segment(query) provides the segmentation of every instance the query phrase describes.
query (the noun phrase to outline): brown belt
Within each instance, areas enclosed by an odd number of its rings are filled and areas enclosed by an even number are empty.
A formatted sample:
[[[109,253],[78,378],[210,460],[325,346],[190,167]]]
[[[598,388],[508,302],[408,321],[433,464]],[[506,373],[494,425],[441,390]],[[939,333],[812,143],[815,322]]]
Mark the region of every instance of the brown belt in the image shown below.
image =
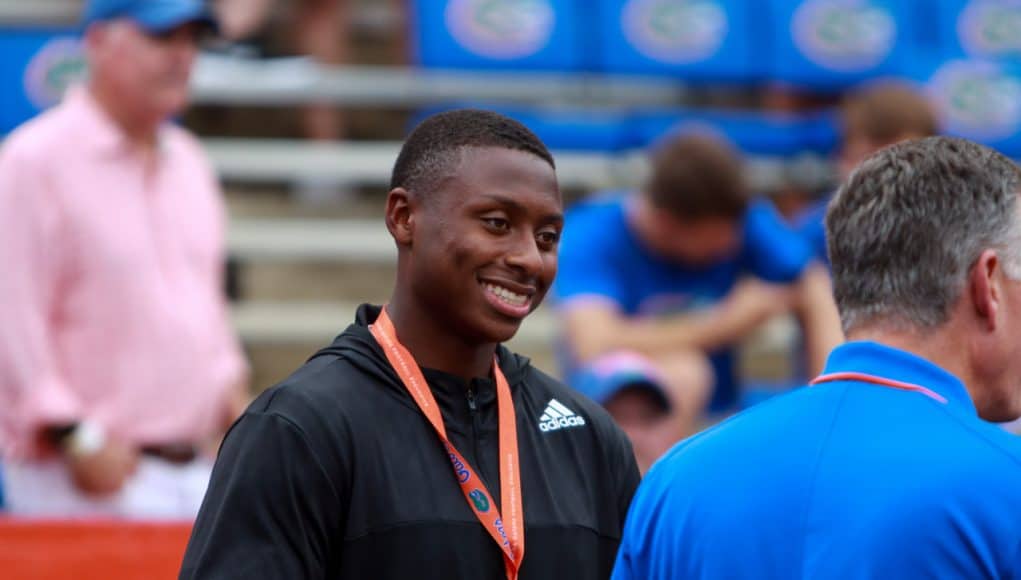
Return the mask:
[[[190,463],[198,457],[199,453],[198,449],[195,445],[188,443],[171,443],[167,444],[142,446],[139,451],[145,455],[158,458],[173,464],[183,464]]]

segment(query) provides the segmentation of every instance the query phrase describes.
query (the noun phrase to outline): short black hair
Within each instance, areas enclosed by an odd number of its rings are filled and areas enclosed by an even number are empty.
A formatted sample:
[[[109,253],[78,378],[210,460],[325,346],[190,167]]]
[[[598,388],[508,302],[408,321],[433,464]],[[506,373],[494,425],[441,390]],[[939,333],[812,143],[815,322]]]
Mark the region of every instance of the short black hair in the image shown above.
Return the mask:
[[[654,150],[652,158],[652,173],[645,185],[645,193],[655,207],[664,210],[681,219],[694,220],[709,218],[739,219],[744,213],[748,204],[748,195],[741,158],[730,143],[723,138],[708,133],[696,132],[684,132],[670,135]]]
[[[526,152],[542,159],[555,169],[553,157],[540,139],[531,131],[519,122],[496,112],[474,109],[458,109],[435,114],[422,121],[412,132],[403,145],[393,168],[390,189],[401,187],[409,191],[424,191],[434,186],[439,179],[447,176],[451,172],[461,150],[468,147],[497,147]]]

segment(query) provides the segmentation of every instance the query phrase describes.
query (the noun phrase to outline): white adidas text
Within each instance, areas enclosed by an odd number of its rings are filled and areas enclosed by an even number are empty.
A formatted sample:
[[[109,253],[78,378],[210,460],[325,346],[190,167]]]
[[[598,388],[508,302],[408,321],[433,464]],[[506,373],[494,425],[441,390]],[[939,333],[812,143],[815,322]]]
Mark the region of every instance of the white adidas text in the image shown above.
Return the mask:
[[[547,432],[554,431],[566,428],[584,426],[586,423],[583,417],[579,416],[555,399],[551,399],[541,417],[540,416],[539,427],[542,432]]]

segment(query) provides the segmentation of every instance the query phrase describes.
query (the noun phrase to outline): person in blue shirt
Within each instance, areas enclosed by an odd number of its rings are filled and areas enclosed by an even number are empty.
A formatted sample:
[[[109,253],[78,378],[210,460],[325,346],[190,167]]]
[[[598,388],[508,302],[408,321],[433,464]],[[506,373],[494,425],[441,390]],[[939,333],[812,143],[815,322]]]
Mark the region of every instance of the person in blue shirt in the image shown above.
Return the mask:
[[[636,449],[637,454],[657,457],[699,424],[706,408],[721,415],[737,408],[739,397],[732,347],[770,317],[787,311],[801,316],[815,370],[820,369],[828,350],[842,338],[825,268],[813,263],[809,250],[767,201],[750,201],[742,176],[742,162],[729,144],[708,135],[689,133],[672,136],[653,152],[651,176],[640,191],[581,203],[569,210],[560,249],[560,271],[553,290],[565,330],[565,366],[568,385],[591,362],[614,351],[634,351],[654,361],[665,378],[673,419],[665,423],[652,449]]]
[[[838,193],[826,217],[835,298],[848,341],[831,352],[824,372],[811,385],[761,404],[677,445],[650,470],[630,509],[613,578],[619,580],[750,578],[764,579],[1017,578],[1021,568],[1021,439],[990,423],[1021,417],[1021,170],[1002,155],[977,144],[956,138],[936,137],[894,145],[865,160]]]
[[[924,95],[906,83],[891,81],[880,81],[862,87],[848,94],[843,103],[840,113],[841,143],[837,158],[837,168],[841,182],[846,180],[853,169],[867,157],[885,147],[903,141],[936,135],[938,131],[938,120],[932,106]],[[824,220],[827,206],[832,196],[827,195],[810,204],[793,218],[792,225],[804,238],[818,259],[828,264]]]

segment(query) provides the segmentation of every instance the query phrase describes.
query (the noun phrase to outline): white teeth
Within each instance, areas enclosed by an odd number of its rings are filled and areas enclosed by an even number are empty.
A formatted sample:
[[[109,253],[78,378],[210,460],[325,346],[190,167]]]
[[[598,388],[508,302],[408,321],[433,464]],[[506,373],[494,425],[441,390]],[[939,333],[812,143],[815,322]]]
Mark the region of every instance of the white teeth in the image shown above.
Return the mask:
[[[482,285],[484,289],[495,295],[505,302],[514,306],[524,306],[528,299],[527,296],[515,293],[503,287],[488,283],[483,283]]]

